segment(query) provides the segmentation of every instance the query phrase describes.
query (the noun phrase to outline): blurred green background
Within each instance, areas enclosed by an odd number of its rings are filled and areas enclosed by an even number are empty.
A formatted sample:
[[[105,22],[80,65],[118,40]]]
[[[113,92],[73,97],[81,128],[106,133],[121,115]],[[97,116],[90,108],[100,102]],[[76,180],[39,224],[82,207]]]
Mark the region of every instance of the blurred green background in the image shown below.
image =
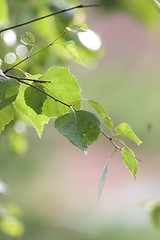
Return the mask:
[[[39,139],[34,129],[29,128],[26,133],[28,140],[28,150],[25,155],[17,156],[9,150],[7,139],[3,133],[0,138],[0,175],[2,180],[8,184],[10,190],[5,194],[0,194],[0,202],[4,206],[13,202],[21,209],[22,213],[20,218],[25,226],[24,235],[19,239],[26,240],[49,240],[53,239],[58,240],[108,239],[112,240],[119,239],[137,239],[154,240],[159,239],[160,233],[151,223],[149,211],[145,205],[145,201],[157,201],[160,197],[159,184],[160,180],[159,141],[160,131],[159,125],[160,119],[160,80],[159,60],[160,50],[160,40],[159,11],[155,4],[151,1],[146,2],[133,0],[129,3],[125,1],[102,1],[105,7],[78,11],[65,15],[66,19],[50,19],[16,30],[17,39],[27,31],[31,31],[36,36],[38,47],[52,41],[53,37],[62,31],[67,23],[70,24],[73,20],[81,23],[86,22],[88,27],[100,35],[102,43],[102,49],[100,54],[92,53],[92,63],[86,68],[64,58],[64,54],[61,48],[54,47],[21,66],[34,74],[42,72],[52,65],[67,65],[78,81],[82,90],[82,97],[97,100],[105,107],[116,125],[122,122],[128,122],[144,143],[138,150],[133,146],[138,157],[144,161],[139,166],[137,180],[132,179],[122,162],[118,152],[111,163],[111,164],[100,202],[97,203],[97,191],[100,175],[106,161],[113,150],[109,142],[101,136],[89,149],[87,156],[73,146],[57,133],[52,121],[46,126],[41,139]],[[68,4],[75,5],[78,1],[24,1],[20,0],[8,1],[0,0],[2,4],[8,2],[10,25],[43,15],[58,7],[62,8]],[[0,51],[0,59],[7,53],[8,48],[4,45]],[[0,232],[0,239],[6,240],[12,238]],[[83,56],[90,56],[85,52]],[[8,24],[7,18],[3,21]],[[9,66],[4,63],[4,67]]]

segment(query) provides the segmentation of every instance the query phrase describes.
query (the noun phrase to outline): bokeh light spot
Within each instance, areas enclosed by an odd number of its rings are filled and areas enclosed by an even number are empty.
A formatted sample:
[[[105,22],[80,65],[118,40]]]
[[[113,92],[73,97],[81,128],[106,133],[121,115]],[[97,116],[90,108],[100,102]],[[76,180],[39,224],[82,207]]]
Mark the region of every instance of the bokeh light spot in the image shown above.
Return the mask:
[[[80,42],[87,48],[94,51],[97,51],[101,46],[102,45],[100,37],[94,32],[92,30],[88,30],[84,32],[79,32],[78,35]]]
[[[20,46],[19,44],[16,48],[16,53],[18,57],[23,58],[27,56],[28,52],[28,50],[26,46],[22,44]]]
[[[12,52],[10,52],[6,54],[5,57],[5,62],[8,64],[13,64],[16,60],[16,55]]]
[[[15,32],[13,30],[9,30],[5,32],[4,32],[2,36],[3,39],[5,44],[8,46],[12,46],[16,44],[17,38]]]

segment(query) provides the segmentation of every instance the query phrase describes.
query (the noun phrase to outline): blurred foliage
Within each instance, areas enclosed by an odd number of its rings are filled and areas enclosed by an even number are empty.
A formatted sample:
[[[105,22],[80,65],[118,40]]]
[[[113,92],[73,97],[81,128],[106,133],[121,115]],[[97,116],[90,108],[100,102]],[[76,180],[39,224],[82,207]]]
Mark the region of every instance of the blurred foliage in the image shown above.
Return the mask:
[[[160,202],[158,201],[147,201],[143,203],[144,206],[148,212],[149,212],[151,221],[154,227],[158,230],[160,230]]]
[[[126,12],[134,17],[146,25],[152,27],[156,25],[157,26],[158,26],[160,18],[160,12],[158,8],[153,0],[149,1],[143,0],[100,0],[100,3],[104,6],[107,11],[113,11],[118,10]]]
[[[1,232],[11,237],[21,237],[24,233],[24,226],[21,220],[20,219],[22,216],[22,212],[20,208],[16,205],[13,203],[3,203],[5,204],[0,204],[0,232]],[[0,182],[0,196],[1,198],[1,194],[9,194],[10,190],[8,185],[4,182],[1,179]]]
[[[155,226],[156,227],[160,229],[160,204],[158,203],[157,202],[152,210],[151,215],[153,223]]]

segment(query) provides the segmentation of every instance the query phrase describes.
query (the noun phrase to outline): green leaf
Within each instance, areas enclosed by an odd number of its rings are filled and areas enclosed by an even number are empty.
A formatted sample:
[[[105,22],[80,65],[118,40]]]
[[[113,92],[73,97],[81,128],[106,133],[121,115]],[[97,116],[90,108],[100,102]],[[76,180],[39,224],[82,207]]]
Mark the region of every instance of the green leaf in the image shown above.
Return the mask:
[[[129,125],[125,123],[121,123],[120,125],[116,127],[115,132],[116,130],[116,135],[120,135],[132,140],[133,141],[138,145],[140,145],[142,142],[135,134]]]
[[[44,103],[47,98],[47,96],[41,92],[36,89],[31,87],[27,87],[25,91],[24,97],[25,99],[26,104],[32,108],[37,114],[41,114],[42,112],[42,108]],[[31,84],[34,86],[43,91],[44,91],[44,90],[41,84],[37,84],[37,83],[35,84]]]
[[[2,218],[0,222],[0,228],[2,231],[3,232],[8,235],[14,237],[21,237],[24,233],[24,227],[22,223],[16,218],[12,216],[9,216]]]
[[[134,154],[132,150],[126,146],[122,148],[121,152],[122,158],[124,162],[124,163],[128,169],[131,175],[135,178],[136,178],[137,168],[137,159],[136,159]]]
[[[77,63],[84,65],[84,64],[80,56],[77,48],[75,42],[71,40],[72,41],[68,41],[64,43],[64,46],[65,48]]]
[[[41,137],[43,129],[45,123],[48,123],[49,119],[49,118],[43,115],[38,115],[33,109],[26,105],[24,98],[24,94],[27,87],[26,85],[22,84],[21,85],[19,91],[19,93],[17,97],[15,103],[14,101],[14,105],[17,111],[22,113],[23,115],[27,116],[30,122],[32,123],[36,130],[39,136],[40,137]]]
[[[34,35],[30,32],[26,32],[26,36],[22,35],[21,38],[21,42],[26,45],[29,46],[33,47],[35,44],[35,39]]]
[[[42,75],[40,79],[44,80],[48,80],[52,83],[47,83],[43,84],[44,88],[45,88],[45,92],[51,95],[57,99],[62,101],[70,105],[73,105],[77,110],[80,109],[81,105],[79,99],[81,98],[80,93],[80,89],[78,85],[77,81],[67,68],[63,67],[51,67],[47,72]],[[67,107],[60,103],[55,101],[49,97],[47,97],[47,100],[43,103],[42,113],[48,117],[57,117],[66,113],[70,112],[72,110],[68,107]]]
[[[86,151],[88,147],[91,143],[97,139],[101,131],[100,130],[100,122],[98,118],[93,114],[89,112],[81,110],[78,111],[69,113],[60,117],[56,119],[55,124],[55,128],[74,145],[75,145],[84,151]]]
[[[156,203],[156,205],[155,203],[151,210],[151,218],[154,225],[156,227],[160,229],[160,203]]]
[[[104,186],[106,179],[106,178],[108,171],[109,167],[109,163],[107,163],[104,168],[101,175],[98,188],[98,200],[99,200]]]
[[[5,80],[7,81],[0,81],[0,109],[2,109],[9,105],[13,102],[14,102],[18,94],[19,90],[19,83],[18,83],[13,80],[9,81]]]
[[[107,127],[111,130],[112,130],[113,124],[112,120],[111,119],[107,114],[106,110],[96,101],[90,100],[88,100],[88,104],[89,104],[96,110],[100,117],[103,121],[106,126]]]
[[[7,124],[11,122],[11,121],[14,117],[14,109],[13,105],[10,105],[0,110],[0,133],[2,132]]]

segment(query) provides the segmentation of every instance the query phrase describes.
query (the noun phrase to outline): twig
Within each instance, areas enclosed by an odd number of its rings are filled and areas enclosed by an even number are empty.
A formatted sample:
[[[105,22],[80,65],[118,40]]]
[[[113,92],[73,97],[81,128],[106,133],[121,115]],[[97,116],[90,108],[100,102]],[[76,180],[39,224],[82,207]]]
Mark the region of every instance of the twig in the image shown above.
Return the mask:
[[[112,144],[116,149],[117,151],[117,149],[124,152],[122,148],[113,141],[113,137],[108,136],[107,134],[102,131],[102,133]],[[143,161],[135,156],[136,160],[140,162],[144,162]],[[123,145],[125,144],[123,142],[119,140]],[[127,154],[126,151],[125,154]]]
[[[20,83],[27,85],[33,88],[49,97],[55,101],[58,102],[63,105],[71,109],[73,109],[73,106],[69,104],[67,104],[67,103],[60,100],[47,93],[38,87],[29,83],[25,81],[27,79],[23,78],[25,79],[21,78],[17,77],[18,76],[13,76],[9,75],[11,79],[12,78],[16,80]]]
[[[33,79],[29,78],[19,77],[8,74],[4,75],[10,78],[13,78],[17,80],[24,81],[30,81],[38,83],[51,83],[51,81],[47,80],[45,80]]]
[[[40,17],[27,21],[26,22],[11,26],[1,30],[0,33],[1,33],[8,30],[24,26],[25,25],[31,24],[31,23],[45,19],[50,17],[53,16],[66,12],[81,8],[97,7],[101,6],[99,4],[95,4],[85,5],[81,4],[70,8],[65,9],[55,12],[49,14],[44,16]]]

